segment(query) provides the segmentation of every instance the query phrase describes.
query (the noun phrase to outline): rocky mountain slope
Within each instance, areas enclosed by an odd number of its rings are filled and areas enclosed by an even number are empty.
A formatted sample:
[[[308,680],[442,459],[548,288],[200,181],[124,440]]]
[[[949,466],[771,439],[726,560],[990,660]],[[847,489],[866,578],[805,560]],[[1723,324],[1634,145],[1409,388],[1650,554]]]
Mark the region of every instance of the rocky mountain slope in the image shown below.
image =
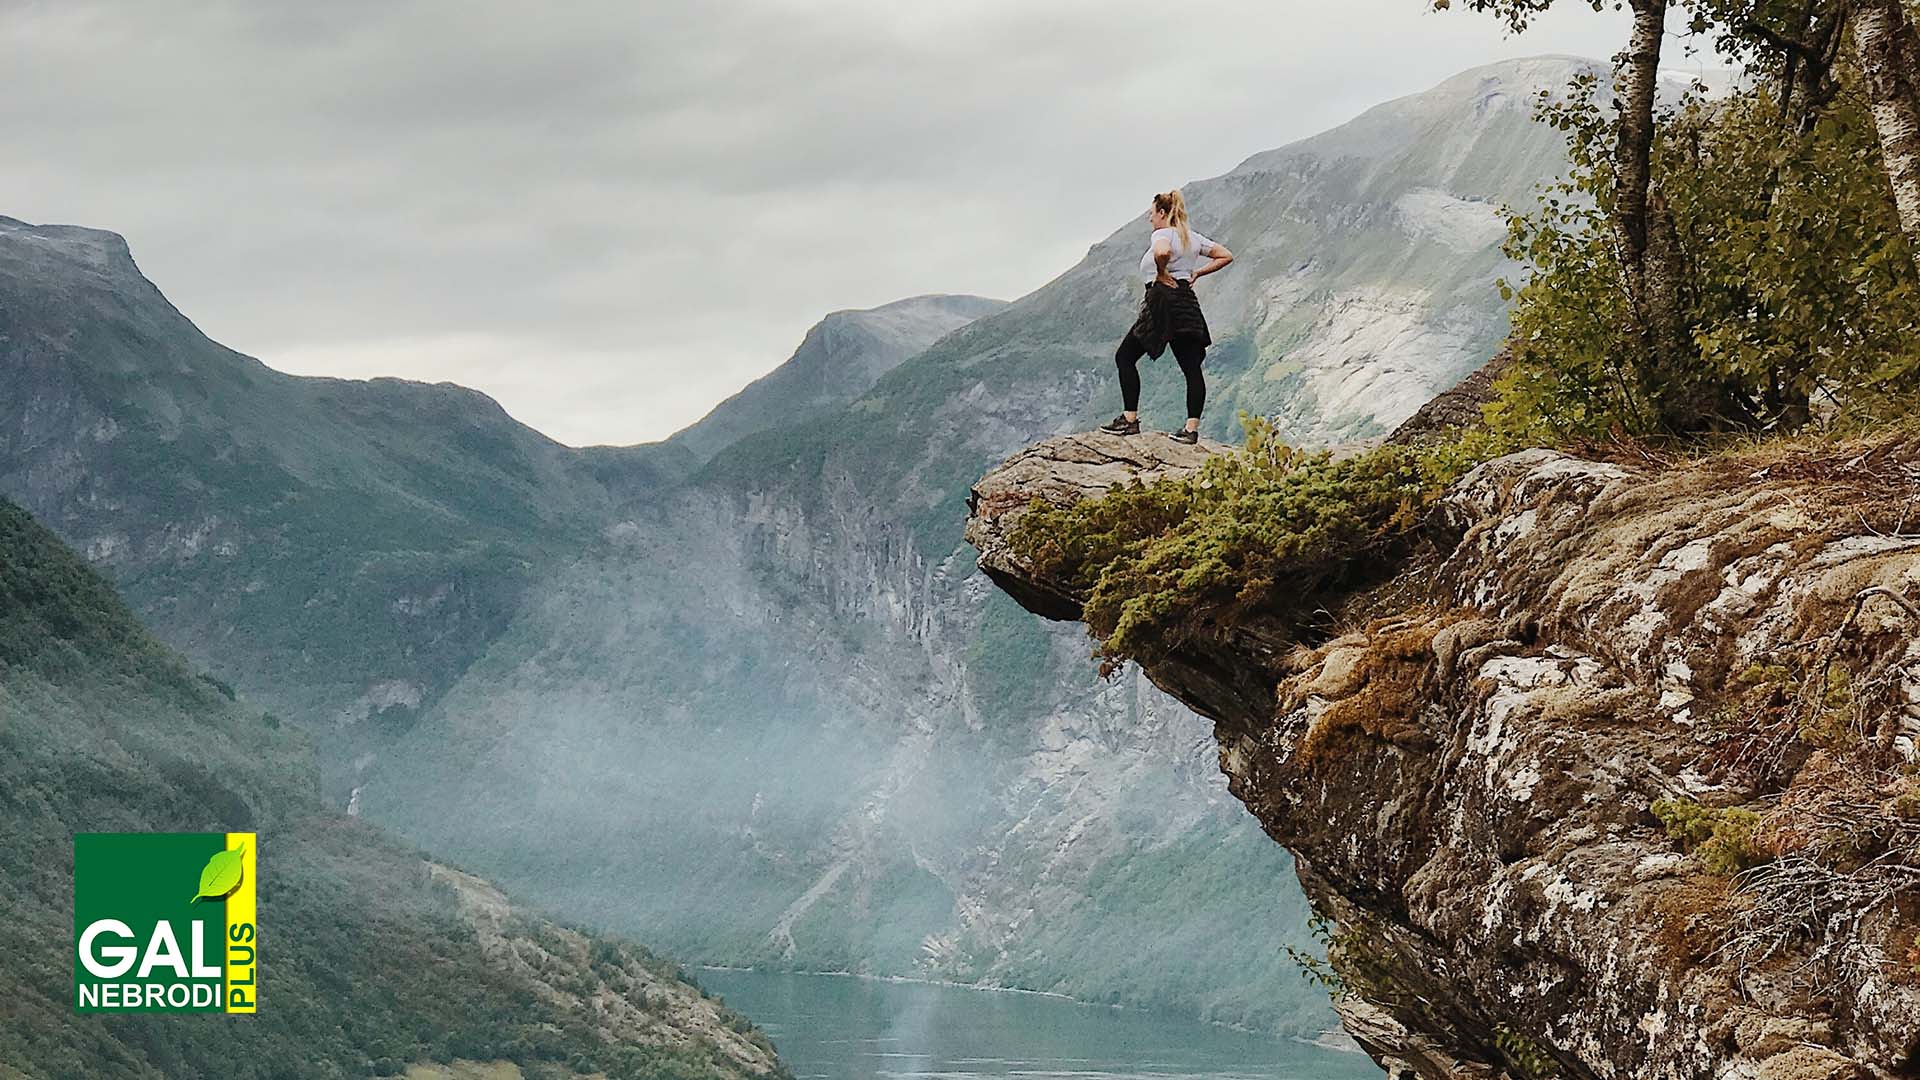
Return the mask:
[[[323,807],[307,742],[188,666],[148,635],[105,582],[18,507],[0,499],[0,866],[0,902],[8,913],[0,927],[0,1072],[13,1077],[323,1077],[394,1074],[413,1062],[498,1061],[501,1076],[574,1074],[573,1064],[611,1076],[749,1077],[786,1075],[767,1039],[642,948],[564,928],[515,907],[487,882],[433,862],[373,829]],[[261,1009],[245,1023],[186,1023],[167,1016],[75,1016],[68,1001],[74,831],[254,831],[260,836]]]
[[[208,339],[140,273],[123,238],[109,231],[0,219],[0,490],[30,508],[113,577],[135,607],[176,646],[281,713],[345,734],[322,742],[330,762],[378,749],[413,722],[527,601],[526,587],[555,560],[589,542],[616,508],[676,484],[725,432],[751,430],[767,422],[770,392],[812,409],[855,395],[881,371],[994,302],[965,297],[913,298],[874,312],[838,312],[816,327],[793,363],[721,407],[681,444],[571,449],[514,421],[492,399],[464,387],[393,379],[353,380],[289,376]]]
[[[879,377],[958,327],[1006,306],[1004,302],[974,296],[942,295],[910,298],[871,309],[830,313],[810,330],[790,360],[722,402],[699,421],[669,438],[666,445],[685,449],[702,463],[747,435],[811,420],[866,393]]]
[[[326,725],[402,725],[512,617],[545,549],[565,544],[609,510],[615,497],[596,474],[601,461],[559,445],[516,423],[485,395],[449,384],[302,378],[284,374],[209,340],[138,271],[124,239],[107,231],[0,220],[0,489],[22,503],[114,577],[138,612],[197,662],[210,666],[277,711]],[[658,448],[618,459],[621,487],[653,487],[677,471],[684,458]]]
[[[704,449],[676,446],[571,452],[471,416],[414,430],[399,405],[356,406],[396,422],[384,430],[310,389],[320,384],[254,371],[164,312],[80,271],[18,273],[0,305],[0,333],[29,344],[26,365],[0,368],[0,430],[43,433],[0,446],[0,483],[106,562],[169,640],[317,731],[334,751],[336,798],[558,910],[632,932],[685,958],[942,976],[1174,1007],[1212,1017],[1306,1032],[1325,1021],[1324,1006],[1278,947],[1249,956],[1244,941],[1303,940],[1302,907],[1285,855],[1258,835],[1211,766],[1207,724],[1138,678],[1099,683],[1077,632],[1042,626],[996,593],[961,551],[959,507],[978,472],[1016,448],[1113,412],[1111,352],[1136,303],[1141,222],[1132,222],[1043,289],[951,332],[835,409],[745,435],[687,476]],[[1215,334],[1208,433],[1233,438],[1236,409],[1277,414],[1295,438],[1381,431],[1485,358],[1504,332],[1497,211],[1563,168],[1560,137],[1529,119],[1534,93],[1561,85],[1587,62],[1550,58],[1489,66],[1186,188],[1199,227],[1234,246],[1240,261],[1201,290]],[[72,385],[94,367],[29,300],[36,282],[71,280],[96,306],[77,310],[137,393]],[[205,394],[134,429],[116,414],[182,379],[170,355],[231,385],[275,387],[277,399]],[[224,434],[225,414],[272,417],[308,447],[354,446],[351,468]],[[1149,368],[1148,421],[1173,420],[1178,381]],[[497,509],[440,490],[450,471],[488,493]],[[475,443],[409,451],[399,433]],[[382,403],[402,388],[377,382],[354,391]],[[754,394],[732,408],[762,422]],[[405,386],[426,401],[456,390]],[[553,489],[552,505],[517,493]]]
[[[1385,587],[1376,618],[1286,651],[1251,649],[1232,632],[1191,637],[1149,668],[1149,677],[1213,720],[1222,773],[1272,838],[1295,853],[1300,879],[1331,931],[1345,1027],[1397,1078],[1887,1078],[1920,1075],[1920,653],[1917,638],[1920,541],[1903,526],[1920,478],[1920,453],[1908,438],[1865,445],[1784,447],[1676,467],[1592,462],[1538,449],[1491,461],[1454,485],[1437,512],[1434,553]],[[1096,435],[1052,439],[1023,452],[978,482],[968,529],[984,568],[1030,609],[1053,618],[1078,618],[1075,586],[1037,571],[1008,540],[1033,498],[1067,504],[1140,474],[1147,481],[1191,475],[1203,454],[1142,454],[1131,441]]]

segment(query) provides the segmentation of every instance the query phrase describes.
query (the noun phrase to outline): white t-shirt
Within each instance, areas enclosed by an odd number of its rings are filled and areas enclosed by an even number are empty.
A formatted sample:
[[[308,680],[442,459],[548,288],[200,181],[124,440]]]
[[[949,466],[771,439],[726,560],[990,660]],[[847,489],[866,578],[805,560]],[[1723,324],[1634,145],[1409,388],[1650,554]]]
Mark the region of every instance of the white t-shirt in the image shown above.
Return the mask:
[[[1195,269],[1213,257],[1214,243],[1196,230],[1189,229],[1190,244],[1182,245],[1180,230],[1169,227],[1155,230],[1139,266],[1143,282],[1149,283],[1157,279],[1157,272],[1154,248],[1157,241],[1163,237],[1167,240],[1172,253],[1168,265],[1169,274],[1177,280],[1191,280]]]

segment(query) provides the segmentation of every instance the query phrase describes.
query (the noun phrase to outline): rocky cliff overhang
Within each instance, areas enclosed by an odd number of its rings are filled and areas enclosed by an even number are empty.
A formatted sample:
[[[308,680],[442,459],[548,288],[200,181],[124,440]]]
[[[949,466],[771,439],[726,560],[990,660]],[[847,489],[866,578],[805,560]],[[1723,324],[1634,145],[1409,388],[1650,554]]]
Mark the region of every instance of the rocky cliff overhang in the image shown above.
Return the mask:
[[[1222,771],[1270,836],[1293,851],[1309,898],[1335,924],[1330,954],[1347,990],[1339,1005],[1350,1032],[1396,1077],[1817,1078],[1920,1077],[1920,794],[1910,766],[1920,728],[1920,653],[1912,595],[1920,594],[1920,530],[1908,530],[1900,505],[1920,507],[1920,451],[1890,444],[1855,454],[1810,448],[1678,465],[1600,463],[1537,449],[1487,462],[1451,488],[1437,511],[1438,549],[1398,613],[1274,659],[1222,637],[1153,662],[1146,674],[1216,722]],[[1121,481],[1189,475],[1207,454],[1152,439],[1080,435],[1054,439],[1016,455],[976,485],[967,530],[983,568],[1019,602],[1047,618],[1077,618],[1080,596],[1021,560],[1007,539],[1035,498],[1058,505],[1097,495]],[[1848,729],[1825,741],[1752,729],[1721,707],[1737,685],[1796,656],[1864,673]],[[1770,860],[1737,876],[1686,853],[1649,809],[1660,799],[1751,810]],[[1779,756],[1766,771],[1723,769],[1729,731]],[[1827,841],[1844,829],[1882,854],[1849,860]]]
[[[1193,446],[1152,434],[1126,437],[1091,432],[1052,438],[1013,455],[976,484],[969,497],[966,538],[980,553],[979,566],[996,584],[1030,611],[1056,621],[1078,621],[1083,600],[1067,587],[1035,573],[1030,563],[1012,551],[1007,542],[1011,530],[1036,500],[1058,506],[1070,505],[1136,480],[1145,483],[1191,475],[1213,454],[1229,452],[1229,447],[1207,439]]]

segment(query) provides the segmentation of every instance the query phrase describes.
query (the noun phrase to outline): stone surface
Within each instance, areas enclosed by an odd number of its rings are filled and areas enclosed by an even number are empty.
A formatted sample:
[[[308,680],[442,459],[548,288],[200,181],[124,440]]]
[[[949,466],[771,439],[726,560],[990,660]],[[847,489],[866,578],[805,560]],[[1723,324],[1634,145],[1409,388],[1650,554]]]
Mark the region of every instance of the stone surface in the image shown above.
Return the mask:
[[[1420,444],[1434,441],[1453,432],[1479,427],[1483,421],[1482,407],[1495,400],[1494,384],[1513,364],[1512,351],[1505,348],[1454,387],[1434,397],[1392,431],[1384,441],[1390,444]]]
[[[1855,904],[1838,885],[1809,894],[1818,924],[1767,956],[1725,944],[1761,914],[1745,877],[1736,884],[1683,854],[1648,809],[1662,797],[1753,807],[1775,828],[1785,805],[1842,790],[1875,835],[1920,847],[1919,833],[1888,810],[1901,779],[1848,766],[1822,780],[1823,753],[1810,756],[1782,795],[1704,776],[1706,706],[1744,671],[1828,639],[1852,617],[1858,658],[1897,683],[1916,661],[1915,626],[1897,601],[1850,610],[1872,588],[1908,597],[1920,586],[1920,541],[1884,527],[1879,511],[1917,494],[1914,449],[1893,443],[1851,451],[1788,448],[1773,456],[1630,467],[1532,450],[1486,463],[1450,489],[1437,516],[1448,550],[1409,609],[1290,656],[1263,704],[1242,693],[1213,698],[1186,670],[1210,659],[1178,655],[1147,675],[1215,721],[1222,771],[1270,836],[1293,851],[1306,892],[1336,926],[1330,957],[1354,995],[1340,1009],[1351,1034],[1395,1076],[1434,1079],[1555,1074],[1581,1078],[1898,1077],[1920,1070],[1920,989],[1910,968],[1916,883]],[[983,478],[968,535],[1016,598],[1040,596],[1052,616],[1076,601],[1062,583],[1037,580],[1004,550],[1006,511],[1028,493],[1057,500],[1103,476],[1050,441]],[[1911,705],[1862,720],[1864,744],[1884,747],[1913,722]]]
[[[1031,611],[1053,620],[1078,620],[1080,601],[1037,577],[1004,541],[1035,499],[1061,506],[1099,495],[1116,486],[1192,474],[1210,456],[1231,449],[1210,439],[1192,445],[1176,442],[1159,433],[1119,436],[1096,431],[1053,438],[1021,451],[985,475],[970,491],[965,539],[981,552],[980,568],[1001,587]]]

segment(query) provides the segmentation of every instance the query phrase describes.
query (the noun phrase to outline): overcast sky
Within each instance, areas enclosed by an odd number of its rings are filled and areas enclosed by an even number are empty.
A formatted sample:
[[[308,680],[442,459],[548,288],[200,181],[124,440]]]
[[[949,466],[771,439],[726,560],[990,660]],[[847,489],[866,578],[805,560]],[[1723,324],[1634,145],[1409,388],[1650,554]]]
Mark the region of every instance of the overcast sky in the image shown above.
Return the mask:
[[[630,443],[662,438],[787,357],[821,314],[934,291],[1014,298],[1043,284],[1140,211],[1147,195],[1337,124],[1369,106],[1494,59],[1553,52],[1608,57],[1624,42],[1626,21],[1570,3],[1516,39],[1486,15],[1424,12],[1425,0],[1161,0],[628,0],[568,3],[236,0],[0,1],[0,215],[110,229],[126,236],[143,271],[211,337],[286,371],[458,381],[493,394],[518,418],[569,444]]]

